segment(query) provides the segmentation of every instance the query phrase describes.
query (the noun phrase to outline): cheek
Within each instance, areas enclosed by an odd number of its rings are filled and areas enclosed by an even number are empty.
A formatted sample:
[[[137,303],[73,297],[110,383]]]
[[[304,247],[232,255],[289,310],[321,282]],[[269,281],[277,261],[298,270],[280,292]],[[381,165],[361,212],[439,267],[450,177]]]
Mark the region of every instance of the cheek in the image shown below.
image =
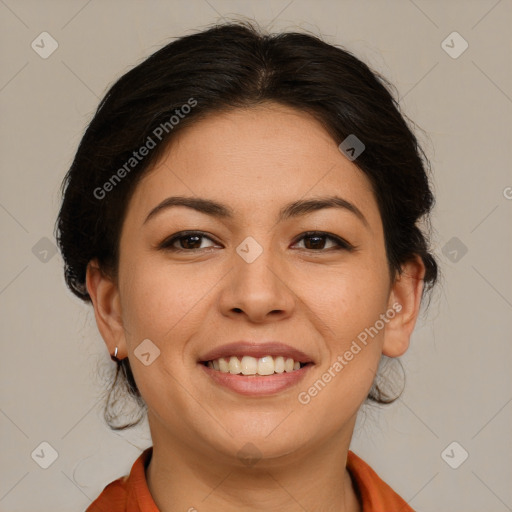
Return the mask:
[[[119,276],[122,281],[122,313],[126,339],[129,348],[131,368],[138,387],[144,399],[152,410],[172,415],[172,410],[167,410],[168,404],[175,404],[180,401],[182,391],[177,382],[183,380],[184,363],[190,363],[185,356],[186,343],[193,335],[194,306],[198,303],[205,292],[193,285],[180,268],[158,263],[147,258],[134,258],[134,264],[126,260],[124,269],[120,264]],[[138,360],[139,344],[148,339],[152,344],[147,344],[151,359],[158,353],[153,362],[146,366]],[[154,350],[153,345],[159,350]]]
[[[334,429],[342,422],[355,415],[366,398],[375,376],[381,358],[384,329],[374,328],[381,326],[380,315],[386,312],[388,285],[387,276],[379,266],[353,269],[345,274],[338,274],[338,279],[332,279],[328,288],[321,291],[319,286],[316,290],[317,299],[315,312],[321,321],[316,324],[328,326],[322,327],[326,351],[318,371],[301,389],[297,399],[317,427],[325,429],[327,425]]]
[[[204,294],[205,283],[194,282],[193,275],[188,276],[186,271],[176,266],[158,264],[147,257],[146,261],[139,259],[136,265],[128,266],[123,275],[120,266],[120,277],[125,285],[122,289],[123,303],[122,301],[123,321],[130,340],[130,345],[146,338],[151,339],[162,350],[166,340],[173,339],[173,346],[177,347],[181,338],[180,333],[189,321],[183,321],[193,310]]]
[[[382,313],[386,311],[387,307],[389,287],[389,279],[385,263],[360,258],[352,264],[335,271],[331,271],[323,277],[318,276],[313,280],[309,277],[310,286],[306,289],[308,303],[315,308],[315,312],[321,317],[326,326],[325,333],[327,338],[335,340],[333,348],[340,350],[363,330],[373,325]]]

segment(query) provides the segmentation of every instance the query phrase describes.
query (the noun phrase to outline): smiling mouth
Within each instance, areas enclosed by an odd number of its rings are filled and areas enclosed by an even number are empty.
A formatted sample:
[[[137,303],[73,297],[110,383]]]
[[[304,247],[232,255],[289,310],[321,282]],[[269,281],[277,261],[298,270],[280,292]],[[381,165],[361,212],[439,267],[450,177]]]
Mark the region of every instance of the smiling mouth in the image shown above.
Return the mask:
[[[266,376],[285,373],[290,373],[312,364],[304,362],[297,361],[291,358],[287,358],[282,356],[275,356],[268,355],[260,358],[256,358],[251,356],[244,356],[240,358],[235,356],[223,357],[216,359],[202,362],[203,365],[211,369],[224,373],[249,376],[253,375]]]

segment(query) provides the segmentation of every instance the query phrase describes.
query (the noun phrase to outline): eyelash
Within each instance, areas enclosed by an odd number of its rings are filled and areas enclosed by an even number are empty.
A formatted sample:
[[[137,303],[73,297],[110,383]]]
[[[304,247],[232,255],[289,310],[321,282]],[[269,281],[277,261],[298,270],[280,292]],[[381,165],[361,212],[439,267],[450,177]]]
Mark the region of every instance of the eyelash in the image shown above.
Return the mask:
[[[298,238],[295,240],[294,245],[302,240],[306,238],[318,237],[332,240],[336,245],[337,247],[326,249],[321,249],[317,250],[313,249],[303,249],[307,251],[318,252],[325,252],[333,250],[344,250],[350,252],[357,248],[341,238],[325,232],[317,231],[310,231],[304,233]],[[158,248],[167,251],[178,253],[200,251],[205,249],[181,249],[172,247],[175,242],[192,236],[197,236],[201,238],[206,238],[214,242],[215,242],[212,238],[200,231],[183,231],[171,236],[159,244]]]

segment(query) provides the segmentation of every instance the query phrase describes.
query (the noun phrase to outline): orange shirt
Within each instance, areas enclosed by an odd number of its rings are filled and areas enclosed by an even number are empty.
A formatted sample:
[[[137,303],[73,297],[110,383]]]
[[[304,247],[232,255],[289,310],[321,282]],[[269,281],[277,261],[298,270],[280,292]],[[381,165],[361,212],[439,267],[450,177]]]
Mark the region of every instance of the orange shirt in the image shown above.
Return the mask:
[[[97,499],[89,506],[85,512],[160,512],[153,500],[148,488],[145,475],[145,469],[149,463],[152,453],[152,446],[143,451],[132,467],[130,474],[114,481],[107,485]],[[347,459],[347,469],[356,485],[356,491],[362,503],[362,512],[414,512],[412,508],[381,479],[370,466],[349,449]]]

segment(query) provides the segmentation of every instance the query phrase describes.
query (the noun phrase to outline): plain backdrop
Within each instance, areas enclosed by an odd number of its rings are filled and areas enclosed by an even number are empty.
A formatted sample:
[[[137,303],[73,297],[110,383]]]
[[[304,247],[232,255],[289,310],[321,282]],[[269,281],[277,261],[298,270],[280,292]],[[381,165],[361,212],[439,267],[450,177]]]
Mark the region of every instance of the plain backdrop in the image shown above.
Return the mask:
[[[2,263],[0,273],[1,356],[0,361],[0,512],[82,512],[109,482],[127,473],[143,448],[152,445],[147,424],[126,433],[111,432],[102,420],[103,390],[113,366],[95,324],[92,308],[81,303],[64,286],[62,259],[56,250],[53,229],[60,202],[59,188],[85,128],[101,98],[113,81],[166,43],[226,19],[252,18],[271,31],[305,30],[350,50],[397,86],[401,108],[418,126],[417,134],[432,163],[436,198],[433,249],[440,261],[444,278],[427,312],[422,313],[403,363],[407,378],[404,396],[389,408],[363,407],[351,448],[419,512],[504,512],[512,509],[512,443],[511,439],[512,395],[512,271],[512,178],[511,167],[512,115],[511,0],[449,1],[403,0],[387,1],[283,0],[237,1],[221,0],[153,1],[76,0],[70,1],[0,0],[0,97],[1,119],[0,131]],[[41,465],[40,452],[54,461],[46,470]]]

